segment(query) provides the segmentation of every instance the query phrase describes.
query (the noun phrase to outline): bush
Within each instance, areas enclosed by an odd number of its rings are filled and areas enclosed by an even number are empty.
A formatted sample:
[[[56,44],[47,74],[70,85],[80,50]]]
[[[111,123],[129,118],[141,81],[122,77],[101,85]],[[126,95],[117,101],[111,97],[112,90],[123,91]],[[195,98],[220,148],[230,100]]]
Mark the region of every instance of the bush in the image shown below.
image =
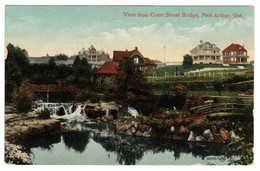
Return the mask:
[[[12,144],[6,141],[5,142],[5,161],[6,163],[15,164],[31,164],[31,162],[30,158],[28,154],[21,151],[22,149],[22,147],[18,145]]]
[[[14,94],[15,99],[14,100],[15,105],[18,111],[21,112],[27,112],[31,109],[32,101],[32,93],[30,87],[28,85],[27,81],[24,81],[21,86],[17,89],[16,90]]]
[[[50,119],[50,112],[46,107],[44,110],[39,113],[38,118],[43,119]]]

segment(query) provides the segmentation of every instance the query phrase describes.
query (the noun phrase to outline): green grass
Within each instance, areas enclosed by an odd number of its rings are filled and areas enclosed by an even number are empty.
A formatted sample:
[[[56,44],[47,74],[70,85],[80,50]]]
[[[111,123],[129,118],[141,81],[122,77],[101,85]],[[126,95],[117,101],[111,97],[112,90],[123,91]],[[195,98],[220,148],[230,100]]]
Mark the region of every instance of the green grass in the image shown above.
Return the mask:
[[[183,73],[191,71],[194,71],[199,69],[208,68],[237,68],[239,66],[243,66],[246,68],[243,70],[252,70],[254,69],[253,65],[241,64],[230,64],[230,66],[224,66],[221,64],[194,64],[189,67],[185,67],[181,65],[182,66],[168,66],[161,68],[160,67],[157,71],[157,76],[164,76],[166,71],[169,75],[170,76],[174,76],[176,74],[176,70],[179,74],[183,75]],[[221,71],[225,71],[227,70],[223,70]],[[239,69],[237,70],[242,70],[240,69]],[[234,71],[233,69],[232,71]]]

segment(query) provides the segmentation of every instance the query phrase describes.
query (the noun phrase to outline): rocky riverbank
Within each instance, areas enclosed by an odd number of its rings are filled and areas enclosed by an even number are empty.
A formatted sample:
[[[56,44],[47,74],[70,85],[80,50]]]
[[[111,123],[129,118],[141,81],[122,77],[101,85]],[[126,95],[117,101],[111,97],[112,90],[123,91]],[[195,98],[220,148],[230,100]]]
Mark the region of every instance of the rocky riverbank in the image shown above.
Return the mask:
[[[69,128],[66,127],[61,124],[61,121],[54,119],[39,119],[38,116],[34,110],[33,112],[29,112],[25,114],[5,114],[5,137],[7,141],[12,142],[17,142],[17,141],[26,139],[31,137],[55,133],[63,131],[68,131]]]
[[[173,126],[168,130],[162,129],[160,129],[143,124],[141,124],[135,121],[128,122],[126,117],[125,116],[125,120],[115,120],[114,122],[116,129],[118,133],[123,134],[139,136],[150,137],[171,138],[177,140],[193,141],[204,142],[226,143],[240,138],[238,136],[231,130],[229,131],[223,128],[218,128],[212,125],[210,129],[206,129],[201,135],[196,135],[193,131],[182,125],[178,128],[178,129]]]

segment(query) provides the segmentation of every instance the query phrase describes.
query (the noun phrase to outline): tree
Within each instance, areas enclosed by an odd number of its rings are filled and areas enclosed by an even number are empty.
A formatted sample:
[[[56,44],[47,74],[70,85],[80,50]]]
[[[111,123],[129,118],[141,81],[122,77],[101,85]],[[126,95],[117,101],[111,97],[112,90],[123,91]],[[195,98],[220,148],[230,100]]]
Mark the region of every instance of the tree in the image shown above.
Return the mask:
[[[16,47],[10,43],[9,43],[7,47],[8,54],[6,59],[5,62],[5,98],[6,102],[10,102],[13,100],[13,96],[14,90],[20,86],[23,79],[25,79],[29,74],[29,61],[27,57],[28,54],[26,50],[21,48],[17,46]]]
[[[73,93],[74,97],[75,100],[80,101],[85,101],[88,99],[94,98],[95,96],[94,87],[91,80],[91,66],[84,57],[82,60],[77,60],[77,56],[76,58],[72,68],[72,74],[66,79],[65,84],[72,86],[74,91]]]
[[[48,65],[52,68],[56,67],[56,63],[54,57],[51,57],[49,60]]]
[[[20,87],[16,89],[14,94],[15,98],[14,100],[15,104],[16,107],[18,111],[23,112],[27,112],[31,109],[32,101],[32,96],[33,98],[32,92],[29,85],[27,81],[23,81]]]
[[[134,107],[142,113],[147,114],[152,111],[148,109],[153,109],[154,105],[153,104],[154,102],[153,97],[150,86],[149,85],[146,81],[146,79],[143,75],[141,71],[137,70],[134,64],[130,59],[127,59],[119,65],[120,70],[114,81],[112,85],[108,86],[107,89],[106,96],[116,101],[120,104],[126,107],[127,105]]]
[[[80,59],[78,55],[77,55],[74,61],[73,66],[75,66],[79,64],[80,63]]]
[[[193,60],[191,56],[187,54],[184,56],[183,57],[183,66],[186,67],[191,66],[193,62]]]
[[[58,60],[67,60],[68,58],[69,57],[65,54],[61,54],[61,53],[57,55],[55,55],[55,58]]]
[[[226,86],[226,83],[224,81],[220,81],[216,80],[215,81],[214,80],[212,84],[214,88],[214,90],[218,91],[219,95],[221,95],[221,91],[223,91]]]

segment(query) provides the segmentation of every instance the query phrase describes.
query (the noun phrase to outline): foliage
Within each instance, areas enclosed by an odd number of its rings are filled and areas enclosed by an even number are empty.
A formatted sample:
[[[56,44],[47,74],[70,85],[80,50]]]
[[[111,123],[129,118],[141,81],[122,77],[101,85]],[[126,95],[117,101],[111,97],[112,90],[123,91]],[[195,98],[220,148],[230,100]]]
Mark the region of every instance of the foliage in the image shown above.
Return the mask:
[[[183,57],[183,65],[184,67],[188,67],[192,65],[193,64],[193,60],[191,56],[187,54],[184,56]]]
[[[56,63],[54,58],[52,57],[51,57],[48,62],[48,65],[51,67],[56,67]]]
[[[7,57],[5,61],[5,96],[6,102],[12,102],[13,100],[14,90],[18,88],[21,84],[22,80],[28,75],[28,71],[29,61],[27,57],[28,54],[26,50],[21,48],[17,46],[16,47],[13,45],[9,43],[7,47],[8,52]]]
[[[20,151],[22,150],[22,147],[19,145],[12,144],[7,141],[5,141],[5,161],[6,163],[15,164],[31,164],[31,160],[28,154],[24,152]]]
[[[79,65],[80,63],[80,59],[78,55],[77,55],[74,61],[73,66]]]
[[[181,84],[176,84],[176,85],[171,87],[171,88],[176,96],[186,96],[188,91],[187,87],[185,85]]]
[[[142,72],[137,69],[134,64],[131,60],[128,59],[126,60],[120,64],[120,70],[113,83],[107,87],[106,97],[107,95],[107,97],[117,101],[120,104],[125,106],[129,105],[144,113],[149,113],[149,110],[152,110],[154,106],[153,96],[149,84],[147,84],[146,79],[143,75]]]
[[[69,57],[65,54],[60,54],[62,53],[59,54],[54,56],[55,59],[58,60],[67,60],[68,58]]]
[[[27,81],[23,81],[21,86],[20,87],[16,89],[14,96],[15,96],[14,102],[16,107],[18,111],[23,112],[27,112],[31,109],[32,101],[32,92],[29,86],[28,87],[28,83]]]
[[[219,92],[219,95],[221,95],[221,91],[223,91],[224,90],[226,86],[225,82],[216,80],[215,81],[214,80],[212,84],[214,88],[214,90],[215,90]]]
[[[190,109],[190,108],[198,106],[204,104],[204,100],[202,96],[196,95],[194,96],[192,96],[186,99],[184,106],[183,105],[183,110],[185,111],[189,111]]]
[[[45,109],[41,111],[38,115],[39,118],[42,119],[50,119],[50,112],[46,107]]]
[[[231,165],[248,165],[253,163],[253,155],[254,157],[253,148],[253,144],[251,143],[246,142],[245,138],[241,138],[236,140],[235,140],[228,144],[228,147],[230,151],[233,151],[240,154],[240,158],[237,160],[232,161],[228,164]]]

